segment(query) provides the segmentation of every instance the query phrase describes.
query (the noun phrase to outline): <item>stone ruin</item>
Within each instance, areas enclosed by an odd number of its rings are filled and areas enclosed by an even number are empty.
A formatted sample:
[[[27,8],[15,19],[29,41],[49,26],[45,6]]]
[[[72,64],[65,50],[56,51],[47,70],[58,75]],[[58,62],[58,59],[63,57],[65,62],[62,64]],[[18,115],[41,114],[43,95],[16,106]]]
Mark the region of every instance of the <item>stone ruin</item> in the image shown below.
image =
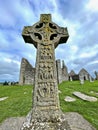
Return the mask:
[[[69,74],[69,79],[76,80],[81,80],[79,81],[84,80],[82,81],[86,80],[89,80],[91,83],[93,81],[93,77],[87,72],[87,69],[86,71],[83,67],[79,72],[77,75],[74,71],[75,70],[71,70],[71,72]]]
[[[79,79],[83,78],[85,80],[89,80],[90,75],[84,68],[80,70],[79,75]]]
[[[68,70],[64,62],[65,61],[62,61],[62,65],[61,66],[61,61],[60,60],[56,60],[56,64],[57,72],[57,76],[58,84],[59,84],[63,81],[68,81],[69,79]]]
[[[20,72],[19,83],[20,85],[29,84],[34,84],[34,83],[35,69],[35,67],[34,69],[30,63],[29,63],[27,59],[23,58],[22,58]]]

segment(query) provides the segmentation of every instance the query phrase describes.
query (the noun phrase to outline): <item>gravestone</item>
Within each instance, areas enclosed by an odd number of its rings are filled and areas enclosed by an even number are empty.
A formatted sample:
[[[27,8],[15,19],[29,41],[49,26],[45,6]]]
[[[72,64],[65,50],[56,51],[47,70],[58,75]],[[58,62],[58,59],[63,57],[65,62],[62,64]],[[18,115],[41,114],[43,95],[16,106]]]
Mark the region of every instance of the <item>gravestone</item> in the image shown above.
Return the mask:
[[[62,130],[67,129],[65,130],[70,130],[70,129],[67,123],[64,119],[61,111],[60,110],[59,100],[58,93],[57,76],[55,58],[55,48],[59,45],[57,44],[65,43],[67,40],[69,36],[68,33],[67,28],[60,27],[51,21],[51,15],[49,14],[41,14],[40,21],[35,24],[32,26],[28,26],[24,27],[22,34],[23,37],[25,42],[33,44],[37,49],[36,64],[35,77],[35,81],[33,95],[33,104],[32,111],[29,117],[28,118],[28,122],[30,123],[24,123],[22,128],[20,129],[23,130],[58,130],[58,129]]]
[[[91,76],[89,74],[89,81],[92,82],[93,82],[93,80]]]
[[[71,75],[70,77],[70,81],[73,81]]]
[[[83,100],[92,102],[96,102],[97,100],[97,98],[95,97],[89,96],[83,93],[79,92],[75,91],[77,92],[73,92],[73,96],[74,95],[78,97]]]
[[[83,83],[84,85],[84,76],[82,74],[81,76],[79,76],[81,86]]]

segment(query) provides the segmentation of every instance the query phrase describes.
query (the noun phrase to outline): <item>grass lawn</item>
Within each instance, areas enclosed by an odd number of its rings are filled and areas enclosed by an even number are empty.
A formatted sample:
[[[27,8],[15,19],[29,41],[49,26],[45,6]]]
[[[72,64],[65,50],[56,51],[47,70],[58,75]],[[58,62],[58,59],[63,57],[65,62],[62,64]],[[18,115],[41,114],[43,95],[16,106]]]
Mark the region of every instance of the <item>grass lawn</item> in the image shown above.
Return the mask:
[[[83,117],[89,121],[94,126],[98,129],[98,101],[96,102],[90,102],[84,101],[78,98],[73,95],[72,96],[72,92],[77,91],[79,91],[89,95],[94,96],[98,98],[98,94],[92,93],[89,92],[93,91],[97,93],[98,93],[98,81],[95,81],[91,83],[87,81],[82,85],[81,86],[79,81],[71,81],[73,82],[66,81],[68,82],[64,82],[59,85],[59,89],[61,92],[59,98],[60,96],[60,105],[63,112],[77,112],[83,115]],[[26,86],[0,86],[0,98],[3,97],[8,97],[6,100],[2,101],[0,101],[0,122],[1,122],[5,119],[9,117],[26,116],[29,111],[30,111],[32,104],[32,86],[24,85]],[[77,99],[75,102],[65,102],[64,100],[65,96],[69,96],[73,97]]]
[[[98,93],[98,81],[92,82],[91,83],[88,81],[84,81],[86,82],[82,85],[81,86],[79,81],[73,81],[71,82],[67,81],[69,82],[64,82],[59,85],[59,90],[63,93],[60,93],[60,102],[61,108],[63,112],[77,112],[81,114],[86,119],[94,126],[98,129],[98,101],[96,102],[92,102],[84,101],[78,98],[71,94],[75,91],[79,91],[91,96],[97,97],[98,99],[98,94],[96,95],[95,93],[91,93],[89,92],[93,91],[97,93]],[[65,102],[64,100],[65,96],[69,96],[73,97],[77,99],[75,102]]]
[[[9,117],[13,117],[20,116],[28,115],[26,114],[30,111],[32,103],[32,87],[30,86],[0,86],[0,97],[9,97],[6,100],[2,101],[0,101],[0,122],[1,122],[5,119]]]

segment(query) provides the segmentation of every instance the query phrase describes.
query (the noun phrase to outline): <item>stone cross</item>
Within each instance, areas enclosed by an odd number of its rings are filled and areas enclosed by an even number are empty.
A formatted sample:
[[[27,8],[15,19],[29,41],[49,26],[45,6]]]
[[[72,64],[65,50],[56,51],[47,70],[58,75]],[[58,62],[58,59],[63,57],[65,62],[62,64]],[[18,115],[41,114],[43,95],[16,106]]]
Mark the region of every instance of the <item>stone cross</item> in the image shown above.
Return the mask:
[[[33,105],[32,114],[32,118],[36,118],[38,121],[41,117],[41,120],[45,119],[50,120],[50,116],[51,118],[52,116],[57,114],[55,113],[60,110],[59,100],[58,93],[57,74],[56,70],[55,55],[55,48],[59,45],[57,44],[65,43],[67,40],[69,36],[68,33],[67,28],[60,27],[56,24],[52,22],[51,18],[51,14],[41,14],[40,19],[41,20],[32,26],[28,26],[24,27],[22,34],[23,38],[24,38],[25,42],[33,44],[37,49],[36,63],[35,80],[33,95]]]

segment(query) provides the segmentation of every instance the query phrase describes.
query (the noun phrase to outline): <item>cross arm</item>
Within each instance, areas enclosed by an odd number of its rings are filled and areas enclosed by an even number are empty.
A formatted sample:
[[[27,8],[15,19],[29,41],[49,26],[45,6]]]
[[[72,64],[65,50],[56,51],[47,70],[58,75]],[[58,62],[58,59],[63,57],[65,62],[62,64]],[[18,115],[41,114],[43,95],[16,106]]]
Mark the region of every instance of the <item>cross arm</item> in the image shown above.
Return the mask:
[[[59,37],[59,42],[55,43],[55,49],[59,44],[66,43],[69,37],[68,31],[67,28],[62,27],[58,27],[57,34]]]
[[[31,33],[33,33],[32,30],[32,26],[25,26],[23,30],[22,35],[23,38],[26,43],[30,43],[33,44],[37,49],[37,43],[35,43],[35,42],[32,38]]]

